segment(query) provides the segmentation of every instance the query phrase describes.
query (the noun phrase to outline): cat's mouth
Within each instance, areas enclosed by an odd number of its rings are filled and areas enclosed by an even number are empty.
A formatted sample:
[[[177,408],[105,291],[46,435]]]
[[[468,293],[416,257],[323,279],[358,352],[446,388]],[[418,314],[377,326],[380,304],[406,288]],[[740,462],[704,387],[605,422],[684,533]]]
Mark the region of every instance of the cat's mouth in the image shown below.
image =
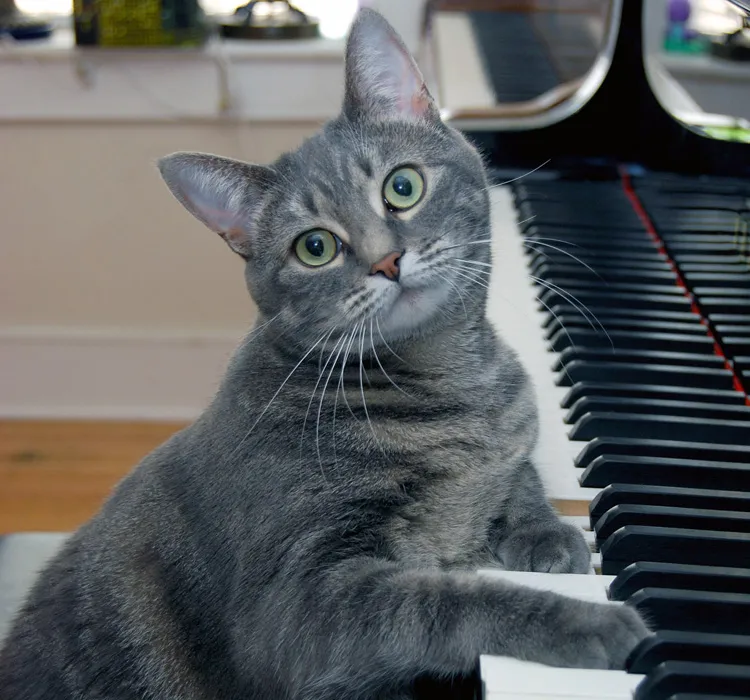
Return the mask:
[[[406,335],[416,330],[432,318],[439,310],[442,305],[446,300],[451,288],[446,284],[432,284],[405,287],[395,284],[382,295],[386,297],[378,314],[379,322],[382,330],[393,336],[401,336]]]

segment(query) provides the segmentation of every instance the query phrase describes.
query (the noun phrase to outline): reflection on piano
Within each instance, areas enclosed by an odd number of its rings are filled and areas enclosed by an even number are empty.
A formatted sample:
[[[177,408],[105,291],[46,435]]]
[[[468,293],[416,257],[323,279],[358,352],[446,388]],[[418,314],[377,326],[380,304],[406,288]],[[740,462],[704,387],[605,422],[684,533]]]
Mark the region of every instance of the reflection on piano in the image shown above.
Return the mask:
[[[598,79],[590,99],[563,103],[528,120],[525,129],[515,113],[493,109],[488,103],[506,100],[510,69],[523,78],[527,70],[517,64],[483,72],[485,103],[448,109],[445,116],[484,149],[499,185],[493,189],[493,272],[488,313],[504,337],[518,351],[535,380],[542,430],[536,457],[550,495],[562,513],[582,526],[592,549],[596,576],[485,572],[578,597],[636,605],[652,622],[657,634],[633,653],[627,672],[556,669],[499,657],[482,657],[479,683],[427,691],[422,697],[547,700],[592,698],[705,700],[750,697],[750,239],[750,145],[709,139],[676,120],[662,105],[650,85],[643,59],[642,0],[612,3],[610,47],[600,58],[609,64],[599,79],[596,66],[581,83]],[[484,67],[497,52],[486,29],[472,33]],[[543,74],[536,93],[549,87]],[[547,165],[527,176],[519,177],[547,161]]]

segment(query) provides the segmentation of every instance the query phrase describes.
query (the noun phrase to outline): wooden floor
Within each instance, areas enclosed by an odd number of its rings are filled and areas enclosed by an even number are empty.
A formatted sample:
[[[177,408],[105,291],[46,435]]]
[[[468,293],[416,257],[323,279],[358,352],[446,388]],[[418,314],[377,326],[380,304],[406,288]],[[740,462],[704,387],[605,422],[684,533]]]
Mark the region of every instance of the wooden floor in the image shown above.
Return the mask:
[[[21,531],[69,531],[78,527],[96,512],[115,484],[144,456],[185,424],[178,423],[128,422],[40,421],[7,421],[0,421],[0,534]]]
[[[148,453],[182,427],[183,423],[55,421],[0,421],[0,534],[23,531],[72,531],[95,513],[116,483]],[[556,502],[556,506],[562,514],[585,515],[589,509],[584,502]]]

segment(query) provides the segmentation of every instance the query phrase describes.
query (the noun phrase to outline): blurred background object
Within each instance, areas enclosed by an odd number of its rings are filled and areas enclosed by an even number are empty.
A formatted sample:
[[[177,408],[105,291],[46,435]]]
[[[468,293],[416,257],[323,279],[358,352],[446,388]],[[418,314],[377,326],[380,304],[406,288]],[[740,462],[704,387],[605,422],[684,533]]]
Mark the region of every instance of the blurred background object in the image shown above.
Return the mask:
[[[250,2],[237,8],[232,19],[221,21],[219,25],[220,35],[227,38],[246,39],[305,39],[319,37],[319,22],[286,0],[276,0],[272,3],[261,0],[252,0]]]
[[[47,38],[53,33],[53,27],[50,22],[29,16],[19,10],[13,0],[0,0],[0,37],[6,35],[17,41]]]
[[[202,10],[198,0],[73,0],[76,43],[81,46],[190,46],[201,45],[207,36],[207,28]]]

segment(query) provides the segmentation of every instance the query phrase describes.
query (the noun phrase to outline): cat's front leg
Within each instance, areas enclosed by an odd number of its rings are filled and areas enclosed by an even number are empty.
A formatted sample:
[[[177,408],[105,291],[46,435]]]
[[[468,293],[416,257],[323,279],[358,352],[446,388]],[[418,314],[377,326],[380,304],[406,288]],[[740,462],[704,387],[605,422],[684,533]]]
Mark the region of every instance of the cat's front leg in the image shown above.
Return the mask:
[[[649,633],[636,611],[626,605],[589,603],[464,572],[445,572],[435,569],[405,569],[391,562],[362,558],[340,562],[326,571],[313,570],[274,589],[274,598],[262,605],[271,617],[256,620],[237,638],[239,658],[244,647],[257,666],[259,650],[273,655],[258,668],[283,684],[276,695],[301,700],[333,700],[340,697],[367,700],[392,696],[401,698],[419,677],[449,678],[473,672],[481,654],[505,655],[555,666],[609,669],[622,668],[629,653]]]
[[[509,498],[504,505],[504,511],[499,519],[494,545],[495,553],[503,567],[508,570],[529,571],[549,573],[587,573],[590,568],[590,551],[580,530],[569,523],[561,521],[547,501],[538,475],[531,462],[525,462],[516,470]]]

